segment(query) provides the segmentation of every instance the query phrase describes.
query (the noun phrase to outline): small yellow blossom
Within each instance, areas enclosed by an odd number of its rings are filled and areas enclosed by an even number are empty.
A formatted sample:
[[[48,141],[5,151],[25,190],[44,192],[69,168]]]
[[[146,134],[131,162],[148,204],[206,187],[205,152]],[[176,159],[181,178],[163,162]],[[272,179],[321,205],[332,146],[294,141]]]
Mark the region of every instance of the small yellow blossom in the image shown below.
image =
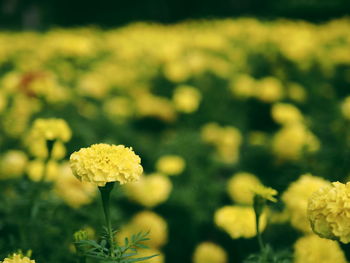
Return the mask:
[[[121,245],[124,241],[125,237],[129,237],[133,234],[140,232],[149,232],[149,236],[150,240],[143,242],[148,246],[154,248],[159,248],[165,245],[167,241],[168,237],[168,227],[166,221],[162,217],[155,213],[150,211],[143,211],[136,214],[127,225],[123,226],[120,231],[116,233],[116,238]]]
[[[59,174],[59,167],[56,161],[51,160],[46,163],[39,159],[35,159],[37,160],[30,161],[27,166],[26,168],[28,176],[31,180],[37,182],[44,179],[44,180],[51,181],[55,180]]]
[[[73,176],[72,172],[68,163],[63,163],[59,168],[59,174],[55,180],[54,189],[55,193],[60,197],[70,206],[74,208],[78,208],[84,205],[91,203],[96,195],[96,188],[94,184],[86,182],[82,182]]]
[[[17,177],[21,175],[22,175],[25,170],[26,166],[28,162],[28,158],[26,154],[24,152],[17,150],[10,150],[5,153],[2,157],[0,161],[0,178],[4,178],[2,179],[9,178]]]
[[[226,251],[221,247],[211,242],[201,242],[196,248],[193,255],[193,263],[226,263],[228,257]]]
[[[257,195],[264,199],[274,202],[277,202],[277,200],[274,196],[278,194],[278,193],[275,189],[268,187],[266,187],[262,185],[256,185],[251,187],[251,191],[255,194],[253,195]]]
[[[182,86],[179,86],[175,89],[173,97],[173,101],[175,105],[175,107],[178,111],[186,113],[190,113],[194,112],[198,109],[201,99],[201,94],[198,89],[195,88],[190,86],[184,85],[180,85]]]
[[[324,239],[312,234],[299,238],[294,245],[294,263],[346,263],[347,261],[345,257],[344,253],[341,249],[338,243],[334,241]]]
[[[147,176],[141,176],[138,182],[135,182],[127,184],[123,187],[128,198],[146,207],[150,208],[159,205],[167,200],[172,189],[172,184],[168,177],[161,174],[154,173]]]
[[[292,183],[282,195],[282,199],[285,204],[287,212],[290,214],[291,225],[297,229],[305,233],[309,233],[312,232],[306,213],[308,200],[312,193],[317,190],[321,187],[328,186],[330,183],[322,178],[309,174],[301,175],[299,179]]]
[[[255,96],[260,100],[264,102],[269,103],[277,101],[283,98],[283,88],[282,84],[279,79],[278,79],[274,77],[266,77],[256,82],[256,91]]]
[[[274,121],[282,125],[287,125],[295,123],[302,122],[303,121],[303,117],[301,113],[298,108],[291,104],[283,103],[277,103],[273,105],[272,110],[272,117]]]
[[[184,171],[186,164],[185,160],[180,156],[176,155],[165,155],[158,159],[156,163],[156,169],[161,173],[169,175],[176,175],[180,174]]]
[[[234,174],[229,180],[227,184],[227,191],[232,200],[240,204],[244,204],[251,205],[253,204],[253,200],[254,194],[251,189],[255,186],[260,185],[261,185],[261,183],[259,179],[253,174],[245,172],[241,172]]]
[[[31,260],[29,257],[23,256],[24,255],[14,253],[14,254],[6,258],[1,262],[4,263],[35,263],[35,260]]]
[[[350,199],[350,182],[343,184],[339,182],[333,182],[332,185],[323,187],[312,194],[309,200],[307,210],[307,214],[314,232],[320,236],[326,238],[339,240],[343,243],[350,243],[350,205],[349,207]]]
[[[82,148],[78,151],[70,155],[70,165],[74,175],[82,182],[91,182],[99,186],[104,186],[108,182],[113,182],[117,181],[121,184],[124,184],[128,182],[134,182],[138,180],[143,171],[140,157],[133,152],[132,148],[129,148],[122,145],[111,145],[100,143],[102,144],[95,144],[87,148]]]
[[[251,238],[256,236],[255,214],[253,208],[249,207],[233,206],[224,206],[216,211],[214,217],[215,224],[220,228],[227,232],[233,239],[242,238],[240,237],[247,238]],[[260,231],[264,230],[266,226],[266,216],[264,212],[260,219]]]

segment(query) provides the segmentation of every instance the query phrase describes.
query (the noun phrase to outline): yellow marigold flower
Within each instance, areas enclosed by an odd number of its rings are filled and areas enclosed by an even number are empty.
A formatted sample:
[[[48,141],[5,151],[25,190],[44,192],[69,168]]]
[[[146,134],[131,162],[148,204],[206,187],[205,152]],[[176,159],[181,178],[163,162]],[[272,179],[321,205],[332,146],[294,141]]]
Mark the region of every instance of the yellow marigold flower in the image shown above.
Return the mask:
[[[290,219],[292,226],[299,230],[303,232],[308,233],[312,232],[309,222],[307,218],[307,212],[306,214],[308,200],[313,192],[317,190],[321,187],[327,186],[331,183],[319,177],[313,176],[310,174],[303,174],[299,179],[292,183],[282,195],[282,199],[285,204],[287,210],[290,215]]]
[[[307,212],[313,231],[320,236],[326,238],[339,240],[343,243],[349,243],[350,241],[350,182],[343,184],[339,182],[333,182],[330,186],[322,187],[311,195],[308,203]]]
[[[28,163],[27,168],[26,168],[28,176],[32,181],[37,181],[35,182],[41,181],[44,175],[45,180],[52,181],[59,175],[59,169],[58,165],[56,161],[51,160],[46,163],[40,159],[36,159]]]
[[[53,159],[62,159],[65,155],[65,148],[62,142],[67,142],[71,137],[71,131],[67,123],[62,119],[36,119],[26,139],[26,143],[29,147],[29,151],[37,158],[47,158],[48,154],[48,151],[46,142],[49,140],[55,141],[51,154]]]
[[[343,252],[337,242],[325,239],[320,238],[315,235],[309,235],[298,239],[294,245],[294,263],[331,263],[329,262],[336,263],[346,263],[347,261]]]
[[[11,178],[21,176],[25,170],[26,166],[28,162],[28,158],[26,154],[24,152],[17,150],[10,150],[5,153],[2,157],[0,163],[0,174],[1,172],[0,178]]]
[[[320,143],[316,136],[303,125],[301,124],[295,124],[291,125],[285,126],[276,133],[273,139],[272,144],[273,151],[280,159],[285,160],[298,160],[302,155],[303,151],[309,152],[313,152],[317,151],[320,147]]]
[[[341,109],[342,115],[343,115],[345,119],[350,120],[350,96],[349,96],[344,99],[344,100],[341,104]]]
[[[155,213],[150,211],[144,211],[136,214],[131,220],[128,224],[123,227],[120,232],[116,233],[116,237],[120,245],[124,242],[125,237],[129,237],[133,234],[140,232],[145,232],[150,231],[149,236],[150,240],[144,242],[146,245],[153,248],[159,248],[166,244],[168,237],[168,227],[166,221],[162,217]]]
[[[193,263],[226,263],[228,257],[226,251],[221,247],[211,242],[203,242],[198,245],[195,250],[193,256]]]
[[[180,156],[176,155],[165,155],[158,159],[156,163],[156,169],[161,173],[169,175],[176,175],[180,174],[184,171],[186,164],[185,160]]]
[[[176,88],[173,95],[173,101],[175,105],[175,107],[178,111],[186,113],[190,113],[194,112],[198,109],[201,99],[201,94],[198,89],[195,88],[190,86],[185,85],[181,85]]]
[[[245,172],[241,172],[234,174],[229,180],[227,184],[227,191],[232,200],[235,202],[242,204],[252,205],[253,204],[253,200],[254,194],[251,189],[255,186],[260,185],[261,185],[261,183],[259,179],[253,174]]]
[[[54,188],[55,193],[60,197],[70,206],[74,208],[78,208],[84,205],[91,203],[96,195],[97,189],[95,185],[87,182],[82,182],[73,176],[72,172],[68,163],[65,163],[59,167],[59,177],[58,175],[55,181]]]
[[[274,102],[280,100],[283,96],[283,88],[282,84],[279,79],[278,79],[274,77],[266,77],[256,82],[256,91],[255,96],[260,100],[264,102],[269,103]]]
[[[251,238],[256,236],[255,215],[254,211],[252,207],[230,206],[224,206],[216,211],[214,217],[215,224],[220,228],[227,232],[233,239],[242,238],[240,237],[247,238]],[[266,215],[262,214],[260,221],[260,231],[264,230],[266,226]]]
[[[131,183],[124,185],[125,192],[128,198],[146,207],[150,208],[159,205],[167,200],[172,189],[172,184],[168,177],[160,174],[155,173],[147,176],[141,176],[138,182]]]
[[[14,254],[4,259],[5,260],[1,262],[4,263],[35,263],[35,260],[32,260],[28,257],[21,255],[23,254],[18,254],[14,253]]]
[[[121,184],[124,184],[128,182],[134,182],[138,180],[144,170],[140,164],[141,160],[140,157],[133,152],[132,148],[129,148],[122,145],[111,145],[100,143],[102,144],[95,144],[87,148],[82,148],[78,151],[70,155],[70,165],[74,175],[82,182],[91,182],[99,186],[104,186],[108,182],[113,182],[117,181]]]
[[[277,202],[277,200],[274,196],[278,194],[278,193],[275,189],[268,187],[266,187],[262,185],[256,185],[251,188],[251,192],[252,191],[254,195],[257,195],[264,199],[274,202]]]
[[[286,125],[301,122],[303,121],[303,117],[301,113],[298,108],[291,104],[283,103],[277,103],[273,105],[272,110],[272,117],[274,121],[282,125]]]

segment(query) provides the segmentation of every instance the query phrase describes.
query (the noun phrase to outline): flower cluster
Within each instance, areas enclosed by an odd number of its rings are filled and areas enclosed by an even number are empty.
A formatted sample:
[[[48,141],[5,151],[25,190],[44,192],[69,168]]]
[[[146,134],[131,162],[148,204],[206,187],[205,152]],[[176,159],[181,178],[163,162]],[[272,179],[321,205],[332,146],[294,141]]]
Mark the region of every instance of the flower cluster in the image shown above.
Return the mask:
[[[4,259],[1,263],[35,263],[35,260],[31,260],[29,257],[24,256],[21,254],[14,253],[14,254]]]
[[[78,151],[73,153],[70,157],[70,163],[73,173],[80,181],[87,182],[91,182],[99,186],[103,186],[108,182],[114,182],[116,181],[122,184],[129,182],[134,182],[138,180],[143,171],[140,157],[133,152],[133,150],[122,145],[110,145],[100,143],[102,144],[95,144],[87,148],[82,148]]]
[[[337,239],[344,243],[350,243],[350,205],[349,207],[350,199],[350,183],[343,184],[339,182],[334,182],[332,185],[321,188],[312,194],[309,200],[307,210],[308,215],[313,231],[320,236],[329,239]]]

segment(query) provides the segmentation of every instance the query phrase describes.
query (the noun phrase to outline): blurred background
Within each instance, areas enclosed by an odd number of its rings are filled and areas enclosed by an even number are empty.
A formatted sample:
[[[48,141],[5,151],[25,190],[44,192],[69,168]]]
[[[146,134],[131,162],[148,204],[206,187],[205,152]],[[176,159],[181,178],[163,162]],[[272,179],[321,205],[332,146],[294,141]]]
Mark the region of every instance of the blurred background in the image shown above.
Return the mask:
[[[252,208],[252,187],[264,185],[278,190],[278,202],[270,204],[264,215],[264,238],[283,258],[283,263],[346,262],[350,251],[338,243],[321,239],[313,234],[306,215],[307,200],[312,192],[332,181],[348,182],[350,166],[350,51],[350,2],[346,0],[283,0],[279,1],[195,0],[100,1],[64,0],[42,1],[1,0],[0,8],[0,260],[18,249],[33,251],[32,257],[37,263],[77,262],[72,235],[83,227],[96,240],[102,231],[103,218],[97,187],[80,183],[71,173],[68,162],[71,153],[95,143],[123,144],[132,147],[141,158],[145,173],[139,183],[119,187],[113,191],[112,224],[120,229],[117,238],[151,229],[151,252],[163,255],[148,262],[241,263],[250,255],[259,252]],[[43,134],[46,129],[52,130],[56,137],[53,155],[49,158]]]
[[[188,19],[218,18],[244,16],[253,16],[265,18],[274,18],[279,17],[303,19],[314,21],[321,21],[349,14],[350,6],[349,1],[343,0],[285,0],[277,1],[271,0],[259,1],[251,0],[247,1],[239,0],[221,0],[215,1],[207,0],[203,1],[191,0],[178,0],[116,1],[111,0],[91,1],[78,0],[74,1],[62,0],[53,0],[47,1],[41,0],[2,0],[1,5],[0,22],[1,28],[7,29],[11,28],[20,29],[43,29],[53,26],[71,26],[98,25],[104,27],[109,27],[118,26],[135,21],[150,21],[166,23],[172,23]]]

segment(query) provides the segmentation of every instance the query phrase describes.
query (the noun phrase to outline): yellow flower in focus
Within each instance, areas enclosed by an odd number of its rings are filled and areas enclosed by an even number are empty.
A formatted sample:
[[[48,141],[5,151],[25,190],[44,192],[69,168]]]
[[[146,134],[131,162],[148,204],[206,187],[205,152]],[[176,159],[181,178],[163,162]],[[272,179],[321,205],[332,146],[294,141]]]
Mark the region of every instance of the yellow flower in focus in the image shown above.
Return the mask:
[[[224,206],[216,211],[214,217],[215,224],[220,228],[227,232],[233,239],[242,238],[240,237],[247,238],[251,238],[256,236],[255,215],[254,211],[252,207],[230,206]],[[260,218],[260,231],[264,230],[266,226],[266,216],[264,212]]]
[[[272,117],[274,121],[282,125],[287,125],[301,122],[303,121],[303,117],[301,113],[298,108],[291,104],[283,103],[277,103],[273,105],[272,110]]]
[[[68,163],[65,163],[59,167],[59,174],[55,180],[54,189],[55,193],[60,197],[70,206],[74,208],[78,208],[84,205],[91,203],[96,195],[97,189],[95,185],[87,182],[82,182],[73,176],[73,174]]]
[[[283,98],[283,88],[282,84],[277,78],[271,77],[266,77],[256,82],[256,91],[255,96],[260,100],[264,102],[269,103],[277,101]]]
[[[315,235],[308,235],[298,239],[294,245],[294,263],[346,263],[347,261],[343,252],[341,248],[337,242],[329,240],[323,239]]]
[[[227,184],[227,191],[232,200],[240,204],[244,204],[251,205],[253,204],[253,200],[254,194],[251,189],[255,186],[261,185],[261,183],[259,179],[253,174],[245,172],[240,172],[235,174],[229,179],[229,180]]]
[[[277,132],[274,136],[272,143],[273,152],[282,160],[289,160],[294,161],[299,159],[304,151],[308,153],[317,151],[320,147],[320,143],[316,136],[303,125],[301,124],[292,124],[284,127]]]
[[[169,175],[176,175],[180,174],[184,171],[186,164],[185,160],[180,156],[176,155],[165,155],[158,159],[156,163],[156,169],[161,173]]]
[[[203,242],[198,245],[195,250],[193,256],[193,263],[226,263],[228,258],[227,254],[225,250],[219,246],[211,242]]]
[[[329,186],[323,187],[313,193],[309,199],[307,210],[307,214],[311,224],[313,231],[321,237],[340,240],[341,242],[346,244],[350,242],[350,182],[343,184],[339,182],[334,182]]]
[[[4,259],[5,260],[1,262],[4,263],[35,263],[35,260],[31,260],[29,257],[23,256],[24,255],[14,253],[14,254]]]
[[[146,207],[150,208],[159,205],[167,200],[172,189],[172,184],[168,177],[163,175],[154,173],[147,176],[141,176],[138,182],[129,183],[124,186],[125,192],[128,198]]]
[[[121,244],[124,242],[125,237],[129,237],[133,234],[140,232],[149,232],[148,237],[151,239],[144,242],[146,245],[152,248],[159,248],[165,245],[167,241],[168,237],[168,227],[166,221],[162,217],[155,213],[150,211],[144,211],[136,214],[131,220],[128,224],[122,227],[121,231],[116,234],[117,241]]]
[[[173,101],[175,105],[175,107],[178,111],[186,113],[190,113],[194,112],[198,109],[201,99],[201,94],[198,89],[195,88],[190,86],[185,85],[181,85],[176,88],[173,95]]]
[[[87,148],[82,148],[78,151],[70,155],[70,165],[74,175],[82,182],[91,182],[98,186],[104,186],[108,182],[113,182],[117,181],[121,184],[137,181],[142,174],[143,170],[140,157],[133,152],[132,148],[129,148],[122,145],[111,145],[102,143],[100,144],[95,144]]]
[[[350,120],[350,96],[349,96],[345,98],[341,104],[341,109],[342,115],[343,115],[345,119]]]
[[[278,194],[278,193],[275,189],[261,185],[256,185],[251,187],[251,192],[252,190],[253,194],[258,196],[266,200],[268,200],[272,202],[277,202],[277,200],[274,196]]]
[[[45,162],[39,159],[35,159],[37,160],[30,161],[27,166],[26,170],[27,170],[28,177],[33,181],[37,182],[43,179],[43,178],[48,181],[52,181],[56,179],[59,174],[59,168],[57,162],[52,160],[48,161],[45,165]]]
[[[307,216],[307,206],[308,200],[313,192],[317,190],[322,187],[328,186],[331,183],[319,177],[313,176],[310,174],[303,174],[299,179],[292,183],[282,195],[282,199],[290,216],[291,225],[295,228],[305,233],[309,233],[312,232]]]
[[[22,175],[25,170],[26,166],[28,162],[28,158],[26,154],[24,152],[17,150],[8,150],[2,157],[0,161],[0,178],[4,179],[17,177]]]

